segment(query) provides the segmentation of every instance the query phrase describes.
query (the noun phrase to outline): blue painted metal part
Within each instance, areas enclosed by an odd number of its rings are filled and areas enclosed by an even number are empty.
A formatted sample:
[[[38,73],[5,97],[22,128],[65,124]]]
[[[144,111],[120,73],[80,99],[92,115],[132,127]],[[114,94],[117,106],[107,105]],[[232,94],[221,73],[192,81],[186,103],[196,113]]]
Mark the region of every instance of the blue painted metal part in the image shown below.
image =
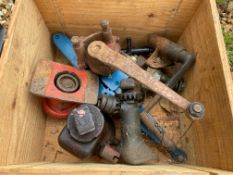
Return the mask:
[[[5,29],[3,26],[0,26],[0,55],[1,53],[4,41],[5,35],[6,30]]]
[[[171,155],[172,159],[176,161],[177,162],[182,163],[185,161],[180,161],[179,158],[181,155],[183,157],[182,160],[187,160],[187,155],[182,149],[175,147],[174,147],[170,150],[168,150],[169,154]]]
[[[99,96],[103,94],[105,94],[109,96],[115,96],[115,95],[114,91],[111,90],[103,85],[101,81],[100,80],[99,87]]]
[[[144,124],[144,123],[141,122],[141,131],[148,137],[157,144],[160,144],[161,143],[160,139],[149,130]]]
[[[64,34],[62,33],[53,33],[52,38],[53,43],[56,45],[56,46],[69,61],[73,67],[77,67],[78,69],[78,59],[75,52],[73,48],[73,45],[69,38]]]
[[[120,82],[124,79],[128,78],[128,75],[127,75],[119,70],[117,70],[110,76],[103,76],[102,75],[101,80],[110,90],[114,91],[118,89],[120,85]]]
[[[121,93],[120,84],[120,82],[124,79],[128,78],[128,75],[125,74],[119,70],[117,70],[110,76],[101,76],[100,78],[99,95],[104,94],[108,95],[109,96],[115,96],[117,94]]]

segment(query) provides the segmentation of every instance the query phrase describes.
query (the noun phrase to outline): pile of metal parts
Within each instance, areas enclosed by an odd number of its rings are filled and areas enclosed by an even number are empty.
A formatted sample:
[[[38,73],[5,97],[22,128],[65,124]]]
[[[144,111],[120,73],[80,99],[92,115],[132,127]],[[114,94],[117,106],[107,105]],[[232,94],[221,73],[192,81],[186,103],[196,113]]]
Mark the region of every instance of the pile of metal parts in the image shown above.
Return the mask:
[[[93,155],[97,155],[113,163],[122,162],[133,165],[144,164],[157,159],[157,156],[152,152],[151,148],[146,145],[142,136],[142,132],[157,144],[164,148],[175,162],[183,162],[187,159],[187,155],[182,149],[178,148],[172,140],[167,137],[166,132],[149,112],[159,101],[162,97],[185,110],[191,120],[198,120],[203,118],[205,111],[204,105],[199,102],[191,102],[178,94],[183,89],[183,75],[195,64],[195,56],[187,51],[181,46],[163,37],[153,34],[148,35],[150,47],[140,48],[132,48],[131,38],[127,38],[127,48],[121,49],[118,36],[114,36],[107,20],[100,21],[101,31],[93,33],[88,36],[73,36],[70,40],[64,33],[54,33],[52,37],[53,43],[69,61],[72,66],[62,64],[46,60],[41,60],[37,66],[31,83],[30,92],[41,97],[44,111],[50,116],[58,118],[67,118],[67,124],[61,132],[58,139],[60,146],[72,154],[82,159]],[[113,119],[116,115],[120,116],[121,139],[116,139]],[[179,63],[179,69],[171,75],[166,74],[163,70],[167,67]],[[150,92],[155,96],[144,106],[145,93]]]

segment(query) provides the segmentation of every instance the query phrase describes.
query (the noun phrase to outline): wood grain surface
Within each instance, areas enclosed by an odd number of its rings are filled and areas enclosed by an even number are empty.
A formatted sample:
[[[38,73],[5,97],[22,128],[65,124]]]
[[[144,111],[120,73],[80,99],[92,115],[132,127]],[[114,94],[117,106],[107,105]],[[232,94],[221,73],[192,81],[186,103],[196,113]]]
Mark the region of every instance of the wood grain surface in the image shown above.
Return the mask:
[[[215,2],[211,0],[205,0],[202,4],[185,30],[180,39],[180,43],[184,45],[188,50],[192,51],[198,56],[195,65],[187,76],[187,83],[184,95],[189,99],[200,101],[205,104],[206,110],[206,114],[203,120],[196,122],[187,135],[184,144],[189,156],[188,163],[202,166],[219,168],[229,170],[233,170],[233,120],[232,116],[233,102],[232,90],[233,84],[222,34]],[[188,125],[191,121],[185,121],[184,117],[184,125]]]
[[[42,144],[44,139],[45,127],[45,116],[40,107],[40,100],[28,92],[32,75],[37,62],[40,58],[52,58],[52,53],[50,43],[50,34],[40,14],[33,1],[27,0],[16,1],[16,6],[14,10],[9,30],[7,36],[3,52],[0,61],[0,104],[1,108],[0,135],[0,165],[12,164],[16,164],[28,162],[39,161],[41,156],[42,148]]]
[[[69,35],[88,35],[99,30],[100,30],[99,23],[101,19],[108,19],[113,29],[113,33],[120,36],[123,43],[126,37],[130,35],[133,39],[133,45],[135,46],[147,44],[147,36],[149,33],[156,32],[168,36],[173,39],[178,39],[193,15],[201,1],[201,0],[159,0],[155,1],[147,0],[94,0],[96,1],[88,0],[70,0],[66,1],[60,0],[35,0],[36,3],[48,27],[51,32],[59,31],[67,33]]]

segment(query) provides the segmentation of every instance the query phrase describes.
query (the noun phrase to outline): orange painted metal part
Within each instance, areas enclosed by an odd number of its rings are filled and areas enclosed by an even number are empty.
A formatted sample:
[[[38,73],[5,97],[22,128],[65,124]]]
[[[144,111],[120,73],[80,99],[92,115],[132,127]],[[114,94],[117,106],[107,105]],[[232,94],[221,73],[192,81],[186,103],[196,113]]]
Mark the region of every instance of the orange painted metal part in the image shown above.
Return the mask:
[[[59,100],[54,99],[42,98],[42,105],[43,109],[48,115],[52,117],[59,118],[64,119],[62,118],[67,118],[71,111],[76,107],[77,107],[77,104],[75,103],[66,102]]]
[[[55,99],[67,102],[80,103],[95,104],[97,103],[99,83],[98,76],[95,75],[89,71],[85,70],[81,70],[70,66],[54,62],[46,60],[41,60],[37,65],[35,72],[33,76],[30,89],[31,93],[42,97]],[[57,85],[56,82],[58,78],[58,77],[63,74],[68,74],[72,75],[78,79],[79,88],[73,92],[69,92],[61,90]]]
[[[45,92],[45,96],[47,97],[51,97],[55,98],[59,97],[59,99],[61,99],[65,101],[78,101],[82,102],[85,97],[85,91],[87,84],[87,76],[86,71],[77,69],[70,66],[54,63],[50,77],[50,81],[49,81]],[[62,72],[66,72],[75,74],[80,79],[81,85],[78,91],[71,93],[62,92],[62,91],[57,88],[54,82],[56,78],[57,75]]]

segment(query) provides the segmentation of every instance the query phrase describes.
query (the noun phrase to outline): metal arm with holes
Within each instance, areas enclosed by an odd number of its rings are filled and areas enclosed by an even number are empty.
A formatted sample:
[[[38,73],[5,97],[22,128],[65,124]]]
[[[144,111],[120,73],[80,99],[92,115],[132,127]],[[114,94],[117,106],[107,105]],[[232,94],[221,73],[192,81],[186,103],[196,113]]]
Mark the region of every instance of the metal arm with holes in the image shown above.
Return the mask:
[[[88,47],[88,54],[94,59],[96,59],[101,62],[108,66],[118,69],[127,74],[145,86],[149,89],[165,98],[188,112],[188,113],[192,120],[202,118],[204,115],[205,108],[204,107],[201,103],[197,102],[191,102],[186,99],[175,92],[164,84],[159,81],[155,79],[147,72],[142,69],[136,64],[131,60],[127,58],[119,53],[114,51],[110,48],[103,42],[99,41],[93,41]]]

